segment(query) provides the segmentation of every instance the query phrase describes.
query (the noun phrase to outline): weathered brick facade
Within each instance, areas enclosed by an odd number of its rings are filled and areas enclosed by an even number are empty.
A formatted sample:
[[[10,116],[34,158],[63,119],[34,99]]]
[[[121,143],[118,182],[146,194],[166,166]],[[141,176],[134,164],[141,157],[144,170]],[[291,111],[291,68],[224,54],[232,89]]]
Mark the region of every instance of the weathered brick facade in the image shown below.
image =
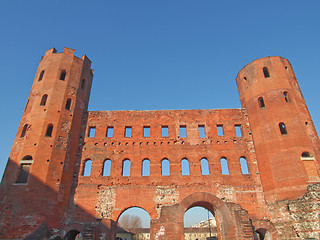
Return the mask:
[[[65,48],[63,53],[56,53],[55,49],[48,50],[40,62],[24,113],[11,151],[1,185],[0,239],[41,239],[45,236],[51,239],[73,239],[80,231],[84,239],[115,239],[117,221],[122,212],[131,207],[140,207],[147,211],[151,218],[150,237],[155,240],[184,239],[183,217],[187,209],[196,206],[201,206],[211,211],[216,217],[218,238],[223,240],[244,239],[254,239],[254,232],[259,233],[261,239],[320,239],[319,209],[320,142],[290,63],[282,57],[268,57],[257,60],[245,66],[238,74],[237,83],[243,109],[120,111],[87,111],[93,73],[90,60],[84,55],[81,59],[74,56],[74,50]],[[210,173],[204,175],[206,162]],[[163,161],[169,162],[169,167],[164,168]],[[236,128],[241,129],[241,134],[236,134]],[[244,165],[248,166],[249,173],[245,172]],[[227,164],[228,171],[220,165]]]

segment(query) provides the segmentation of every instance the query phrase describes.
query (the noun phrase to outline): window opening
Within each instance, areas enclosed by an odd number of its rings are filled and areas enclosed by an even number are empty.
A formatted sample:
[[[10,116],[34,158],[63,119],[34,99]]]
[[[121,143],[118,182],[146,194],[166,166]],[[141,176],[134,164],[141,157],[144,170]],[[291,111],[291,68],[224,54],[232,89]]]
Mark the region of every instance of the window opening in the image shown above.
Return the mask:
[[[96,127],[89,127],[88,137],[92,138],[96,137],[95,136]]]
[[[52,124],[48,124],[45,136],[50,137],[52,136],[53,126]]]
[[[169,176],[170,174],[170,163],[168,159],[163,159],[162,162],[162,170],[161,168],[162,172],[162,176]]]
[[[16,183],[21,183],[19,184],[23,183],[21,184],[27,183],[28,177],[30,171],[31,165],[31,163],[24,163],[20,164],[20,165],[17,178]]]
[[[205,126],[203,125],[198,125],[198,129],[199,137],[201,138],[205,138],[206,137],[205,134]]]
[[[285,91],[284,93],[283,91],[284,98],[286,102],[291,102],[289,96],[289,95],[287,91]]]
[[[144,126],[143,129],[143,137],[150,137],[150,127],[148,126]]]
[[[130,176],[130,172],[131,162],[129,159],[127,159],[123,161],[122,174],[122,176]]]
[[[187,136],[187,130],[185,125],[181,125],[180,128],[180,137],[182,138],[186,138]]]
[[[28,126],[28,124],[25,124],[21,133],[20,138],[26,137],[25,136]]]
[[[228,163],[226,158],[222,158],[220,159],[221,167],[222,175],[229,175]]]
[[[125,137],[131,137],[132,135],[132,127],[125,127]]]
[[[259,97],[258,100],[259,108],[264,108],[265,106],[265,105],[264,101],[262,97]]]
[[[186,159],[182,159],[181,162],[181,172],[183,176],[188,175],[190,175],[189,165],[189,161]]]
[[[28,99],[24,109],[24,111],[26,111],[30,100]]]
[[[60,76],[60,80],[64,81],[66,76],[66,71],[64,70],[62,70]]]
[[[107,132],[106,136],[109,137],[113,137],[114,128],[111,126],[109,127],[107,127]]]
[[[90,176],[91,174],[92,162],[93,161],[89,159],[87,160],[86,160],[84,165],[83,172],[83,176]]]
[[[245,158],[243,157],[241,157],[240,160],[240,162],[242,174],[249,174],[249,172],[247,162]]]
[[[209,167],[208,160],[206,158],[202,158],[200,162],[201,164],[201,169],[202,175],[207,175],[211,174],[209,172]]]
[[[70,110],[71,106],[71,100],[69,97],[66,102],[65,110],[66,108],[66,110]]]
[[[223,129],[223,125],[217,125],[217,132],[218,136],[223,136],[224,134]]]
[[[238,137],[242,137],[241,125],[235,125],[236,136]]]
[[[146,160],[143,160],[142,165],[142,176],[150,176],[150,161],[148,159],[144,159]]]
[[[111,160],[108,159],[104,161],[103,172],[103,176],[110,176],[111,172]]]
[[[81,86],[82,89],[86,88],[85,87],[85,79],[82,79]]]
[[[168,127],[169,126],[162,126],[161,133],[163,138],[164,137],[168,137],[169,136]]]
[[[41,72],[39,76],[38,81],[41,81],[43,78],[44,74],[44,70],[42,71]]]
[[[267,67],[264,67],[263,70],[264,76],[265,78],[269,78],[270,76],[270,75],[269,71]]]
[[[287,132],[285,124],[282,122],[279,123],[279,128],[282,135],[288,134],[287,133]]]
[[[40,106],[45,106],[46,104],[47,99],[48,95],[46,94],[44,94],[41,99]]]

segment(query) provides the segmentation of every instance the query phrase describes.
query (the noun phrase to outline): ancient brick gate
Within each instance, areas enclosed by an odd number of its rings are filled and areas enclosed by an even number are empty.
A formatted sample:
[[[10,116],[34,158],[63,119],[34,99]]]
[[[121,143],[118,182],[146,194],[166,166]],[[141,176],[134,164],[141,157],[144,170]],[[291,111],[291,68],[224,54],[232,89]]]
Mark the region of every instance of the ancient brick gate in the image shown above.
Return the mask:
[[[243,109],[127,111],[87,111],[93,73],[90,60],[84,55],[81,59],[74,56],[74,50],[66,48],[63,53],[56,53],[55,49],[48,50],[40,63],[8,162],[1,186],[1,204],[0,239],[22,239],[29,235],[32,240],[37,236],[46,236],[52,239],[74,239],[79,232],[85,239],[115,239],[117,221],[122,212],[131,207],[139,207],[147,211],[151,218],[150,239],[184,239],[183,216],[190,207],[199,206],[206,208],[216,216],[219,239],[253,239],[255,231],[263,238],[267,233],[274,239],[289,239],[319,237],[319,228],[314,210],[319,209],[319,186],[314,184],[319,182],[319,140],[289,61],[280,57],[269,57],[257,60],[244,67],[236,77]],[[301,215],[302,210],[311,213]]]

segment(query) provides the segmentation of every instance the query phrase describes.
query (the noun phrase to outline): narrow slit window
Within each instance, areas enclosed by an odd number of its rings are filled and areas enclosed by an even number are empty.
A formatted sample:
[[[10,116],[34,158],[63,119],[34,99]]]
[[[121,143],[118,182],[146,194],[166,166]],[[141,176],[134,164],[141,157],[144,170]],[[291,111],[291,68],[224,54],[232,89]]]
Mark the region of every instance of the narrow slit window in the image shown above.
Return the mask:
[[[180,128],[180,137],[182,138],[186,138],[187,136],[187,130],[185,125],[181,125]]]
[[[264,67],[263,70],[264,76],[265,78],[269,78],[270,76],[270,75],[269,71],[267,67]]]
[[[169,136],[168,127],[169,126],[162,126],[161,131],[162,137],[168,137]]]
[[[229,175],[228,163],[226,158],[222,158],[220,159],[221,167],[222,175]]]
[[[41,99],[40,106],[45,106],[46,104],[48,95],[46,94],[44,94]]]
[[[66,71],[64,70],[62,70],[60,76],[60,78],[59,79],[63,81],[65,80],[66,76]]]
[[[28,177],[30,171],[31,165],[31,163],[24,163],[20,164],[20,165],[17,177],[16,183],[23,184],[27,183]]]
[[[131,161],[128,159],[127,159],[123,161],[122,172],[122,176],[130,176]]]
[[[81,84],[81,89],[84,89],[85,87],[85,79],[82,79]]]
[[[200,162],[201,164],[201,169],[202,175],[207,175],[211,174],[209,172],[209,167],[208,160],[206,158],[202,158]]]
[[[289,95],[287,91],[285,91],[284,93],[283,91],[284,98],[286,102],[291,102],[289,96]]]
[[[217,132],[218,136],[224,136],[223,125],[217,125]]]
[[[150,161],[148,159],[144,159],[146,160],[143,160],[142,165],[142,176],[150,176]]]
[[[52,136],[53,126],[52,124],[48,124],[45,136],[50,137]]]
[[[111,160],[108,159],[104,161],[103,170],[103,176],[110,176],[111,172]]]
[[[70,110],[71,106],[71,100],[69,97],[66,102],[65,110],[66,108],[66,110]]]
[[[131,137],[132,135],[132,127],[128,126],[129,127],[125,127],[125,137]]]
[[[43,78],[44,74],[44,70],[42,71],[41,72],[39,76],[38,81],[41,81]]]
[[[29,103],[30,100],[28,99],[24,109],[24,111],[26,111],[28,107]]]
[[[21,133],[20,138],[26,137],[25,136],[28,126],[28,124],[25,124]]]
[[[201,138],[205,138],[206,137],[205,134],[205,126],[203,125],[198,125],[198,129],[199,137]]]
[[[107,127],[107,132],[106,137],[113,137],[114,128],[112,126],[108,126],[110,127]]]
[[[89,127],[88,137],[92,138],[96,137],[95,136],[96,127]]]
[[[282,122],[279,123],[279,128],[282,135],[283,135],[287,134],[287,130],[285,124]]]
[[[170,174],[170,163],[168,159],[163,159],[162,161],[161,168],[162,176],[169,176]]]
[[[242,174],[249,174],[249,172],[247,162],[245,158],[243,157],[241,157],[240,160],[240,162]]]
[[[89,159],[85,161],[83,169],[83,176],[89,176],[91,175],[92,161]]]
[[[265,106],[264,99],[261,97],[259,97],[258,100],[259,108],[264,108]]]
[[[241,125],[237,124],[238,125],[235,125],[236,136],[238,137],[242,137]]]
[[[144,126],[143,129],[143,137],[150,137],[150,127],[148,126]]]
[[[181,162],[181,173],[184,177],[186,175],[190,175],[189,165],[189,161],[186,159],[182,159]]]

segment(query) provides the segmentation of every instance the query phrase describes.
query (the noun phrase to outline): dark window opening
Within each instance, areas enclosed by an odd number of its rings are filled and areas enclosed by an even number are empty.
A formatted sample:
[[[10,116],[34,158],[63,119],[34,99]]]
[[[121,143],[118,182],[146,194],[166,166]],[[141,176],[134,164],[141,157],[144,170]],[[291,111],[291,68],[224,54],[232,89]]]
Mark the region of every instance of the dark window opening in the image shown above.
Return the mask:
[[[217,132],[218,136],[223,136],[224,134],[223,129],[223,125],[217,125]]]
[[[205,138],[206,137],[205,134],[205,126],[203,125],[198,125],[198,133],[200,138]]]
[[[313,156],[308,152],[303,152],[301,156],[304,157],[308,158],[312,158]]]
[[[82,79],[81,85],[81,89],[84,89],[85,87],[85,79]]]
[[[112,127],[107,127],[107,132],[106,137],[113,137],[114,128]]]
[[[132,135],[132,127],[125,127],[125,137],[131,137]]]
[[[168,127],[169,126],[162,126],[161,133],[163,138],[164,137],[168,137],[169,136]]]
[[[43,95],[41,99],[40,106],[45,106],[46,104],[47,99],[48,95],[46,94],[44,95]]]
[[[71,100],[69,97],[66,102],[65,110],[66,108],[66,110],[70,110],[71,106]]]
[[[185,125],[181,125],[183,126],[180,126],[180,137],[182,138],[186,138],[187,136],[187,130]]]
[[[25,124],[21,133],[20,138],[26,137],[25,136],[28,126],[28,124]]]
[[[150,127],[148,126],[144,126],[143,129],[143,137],[150,137]]]
[[[48,124],[45,136],[50,137],[52,136],[53,126],[52,124]]]
[[[288,134],[287,133],[287,132],[285,124],[282,122],[279,123],[279,128],[282,135]]]
[[[236,136],[238,137],[242,137],[241,125],[235,125]]]
[[[95,136],[96,127],[89,127],[88,137],[92,138],[96,137]]]
[[[44,70],[42,71],[41,72],[39,76],[38,81],[41,81],[43,78],[44,74]]]
[[[260,108],[264,108],[265,106],[265,105],[264,101],[262,97],[259,97],[258,99],[258,103]]]
[[[27,183],[28,176],[30,171],[31,165],[31,163],[22,163],[19,168],[19,171],[17,177],[16,183]]]
[[[269,71],[267,67],[264,67],[263,70],[264,76],[265,78],[269,78],[270,76],[270,75]]]
[[[289,95],[287,91],[285,91],[284,93],[283,91],[284,98],[286,102],[291,102],[289,96]]]
[[[64,81],[66,76],[66,71],[64,70],[62,70],[60,76],[60,80]]]

